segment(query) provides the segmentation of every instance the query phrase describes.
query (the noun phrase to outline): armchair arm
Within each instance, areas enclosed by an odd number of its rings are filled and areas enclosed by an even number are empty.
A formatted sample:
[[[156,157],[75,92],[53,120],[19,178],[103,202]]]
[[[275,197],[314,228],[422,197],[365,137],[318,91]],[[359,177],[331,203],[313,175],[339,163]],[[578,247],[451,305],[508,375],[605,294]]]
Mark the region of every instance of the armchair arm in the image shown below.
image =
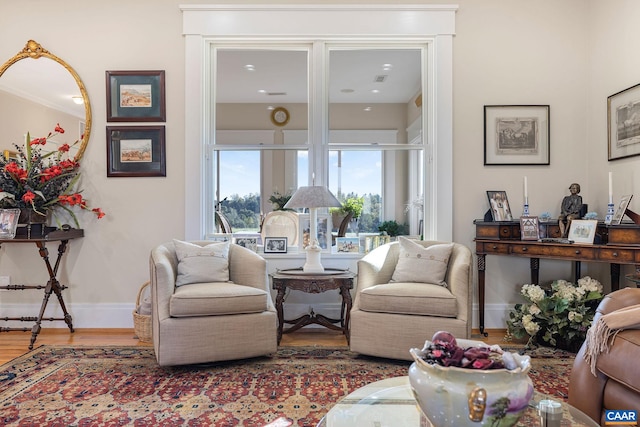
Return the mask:
[[[149,261],[150,267],[151,295],[152,299],[152,312],[155,319],[162,320],[170,317],[169,306],[170,299],[175,289],[175,285],[177,274],[177,265],[178,261],[173,247],[173,243],[166,243],[154,248],[151,252]]]
[[[397,263],[399,252],[399,245],[396,241],[381,246],[375,249],[358,261],[357,266],[357,282],[354,306],[357,306],[359,294],[362,290],[375,285],[386,283],[390,281]]]
[[[266,260],[256,253],[246,248],[235,244],[231,244],[229,254],[229,270],[230,280],[235,283],[241,285],[249,286],[269,292],[268,284]]]

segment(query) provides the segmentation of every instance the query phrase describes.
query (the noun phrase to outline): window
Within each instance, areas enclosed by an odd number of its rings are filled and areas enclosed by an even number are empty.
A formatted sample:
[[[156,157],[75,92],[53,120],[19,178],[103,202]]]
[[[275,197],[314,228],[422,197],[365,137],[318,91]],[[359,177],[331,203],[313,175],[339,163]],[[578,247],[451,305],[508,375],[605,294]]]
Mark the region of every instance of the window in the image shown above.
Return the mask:
[[[242,130],[273,131],[270,143],[255,142],[232,148],[242,152],[261,151],[260,190],[261,207],[265,210],[265,199],[274,189],[287,190],[306,181],[301,172],[303,158],[307,160],[306,182],[332,186],[330,154],[339,150],[347,161],[351,155],[365,159],[377,152],[381,159],[381,218],[410,221],[413,197],[422,197],[421,213],[413,213],[425,221],[425,238],[451,240],[452,84],[452,39],[457,6],[401,5],[353,5],[347,8],[334,5],[254,6],[239,8],[223,5],[191,6],[182,6],[186,47],[186,90],[185,162],[200,170],[199,176],[188,171],[186,179],[186,237],[199,238],[208,233],[215,202],[214,152],[232,150],[219,142],[218,132]],[[330,133],[348,130],[396,131],[396,140],[390,143],[348,141],[332,142]],[[289,111],[290,119],[284,127],[272,124],[268,112],[270,108],[283,107]],[[401,57],[410,57],[418,67],[418,80],[403,77],[405,69],[398,66]],[[264,153],[289,152],[288,158],[301,159],[291,167],[291,161],[268,163]],[[304,132],[305,138],[290,144],[284,143],[286,132]],[[262,80],[255,78],[260,70],[276,70],[277,78]],[[263,96],[255,100],[237,98],[244,88]],[[254,54],[259,65],[238,60],[246,52]],[[242,69],[223,70],[219,61],[242,65]],[[407,89],[385,90],[395,81],[405,82]],[[285,80],[303,91],[277,87]],[[241,88],[235,84],[248,75],[254,76]],[[401,99],[383,100],[383,95],[403,94]],[[287,99],[292,93],[303,93],[302,99]],[[380,63],[379,56],[385,54],[394,59]],[[266,60],[282,55],[284,59],[269,64]],[[361,66],[370,66],[369,72],[359,72]],[[365,11],[368,18],[365,22],[359,18]],[[368,96],[357,100],[353,94]],[[410,135],[416,123],[415,137]],[[327,34],[325,41],[317,34]],[[258,82],[262,87],[249,85]]]

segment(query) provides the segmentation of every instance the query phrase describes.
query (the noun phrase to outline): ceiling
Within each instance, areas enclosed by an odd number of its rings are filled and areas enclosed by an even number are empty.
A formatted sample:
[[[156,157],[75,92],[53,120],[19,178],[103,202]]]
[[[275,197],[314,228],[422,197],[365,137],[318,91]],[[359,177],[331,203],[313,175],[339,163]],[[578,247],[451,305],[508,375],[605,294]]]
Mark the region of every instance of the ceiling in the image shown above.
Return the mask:
[[[244,50],[220,49],[217,53],[216,74],[216,101],[223,103],[308,103],[308,63],[307,52],[302,50]],[[331,103],[407,103],[420,92],[421,75],[420,71],[421,55],[418,49],[395,50],[381,49],[365,49],[361,50],[330,50],[329,71],[329,98]],[[253,65],[253,70],[247,69],[247,65]]]
[[[12,94],[83,119],[85,118],[85,108],[83,104],[77,104],[73,102],[72,96],[81,96],[80,90],[73,76],[60,64],[55,61],[45,57],[41,57],[37,59],[26,58],[19,61],[10,66],[0,78],[0,89]]]
[[[276,105],[286,103],[308,103],[308,59],[306,50],[252,50],[218,49],[216,69],[217,73],[216,101],[223,103],[263,103]],[[421,92],[420,53],[419,49],[363,49],[359,50],[331,50],[329,64],[329,98],[331,103],[406,103]],[[70,73],[55,61],[43,57],[39,59],[24,59],[12,65],[0,78],[0,89],[16,95],[81,118],[85,117],[84,105],[75,104],[71,97],[80,95],[79,88]],[[253,65],[253,71],[247,70],[246,65]],[[385,70],[384,64],[392,64]]]

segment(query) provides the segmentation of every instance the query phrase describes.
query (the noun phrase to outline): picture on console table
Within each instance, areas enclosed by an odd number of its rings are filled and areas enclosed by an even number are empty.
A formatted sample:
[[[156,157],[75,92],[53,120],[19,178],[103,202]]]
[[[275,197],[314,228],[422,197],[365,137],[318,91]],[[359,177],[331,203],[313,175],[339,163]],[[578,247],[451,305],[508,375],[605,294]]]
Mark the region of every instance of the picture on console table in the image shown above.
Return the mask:
[[[549,119],[550,109],[549,105],[484,105],[484,165],[550,165],[550,124]]]
[[[567,238],[575,243],[593,244],[598,222],[597,220],[572,220],[571,223],[569,233]]]
[[[509,221],[514,219],[511,213],[509,203],[507,197],[506,191],[487,191],[488,198],[493,221]]]
[[[537,240],[540,238],[538,216],[532,216],[524,217],[524,216],[520,218],[521,240]]]
[[[611,222],[611,225],[619,225],[623,218],[629,205],[632,195],[624,195],[621,199],[617,209]]]
[[[288,237],[265,237],[264,242],[264,253],[287,253],[287,247]]]
[[[607,98],[608,122],[608,161],[615,160],[635,156],[640,154],[640,83],[612,95]]]

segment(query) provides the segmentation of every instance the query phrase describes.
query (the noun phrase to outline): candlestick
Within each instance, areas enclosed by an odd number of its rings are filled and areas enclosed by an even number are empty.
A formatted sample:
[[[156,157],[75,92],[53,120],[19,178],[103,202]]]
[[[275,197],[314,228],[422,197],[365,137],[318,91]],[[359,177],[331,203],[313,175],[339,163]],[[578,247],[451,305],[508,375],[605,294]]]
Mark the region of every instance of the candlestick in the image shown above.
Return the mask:
[[[609,172],[608,179],[609,177],[608,188],[609,204],[612,204],[613,202],[612,182],[612,172]]]

